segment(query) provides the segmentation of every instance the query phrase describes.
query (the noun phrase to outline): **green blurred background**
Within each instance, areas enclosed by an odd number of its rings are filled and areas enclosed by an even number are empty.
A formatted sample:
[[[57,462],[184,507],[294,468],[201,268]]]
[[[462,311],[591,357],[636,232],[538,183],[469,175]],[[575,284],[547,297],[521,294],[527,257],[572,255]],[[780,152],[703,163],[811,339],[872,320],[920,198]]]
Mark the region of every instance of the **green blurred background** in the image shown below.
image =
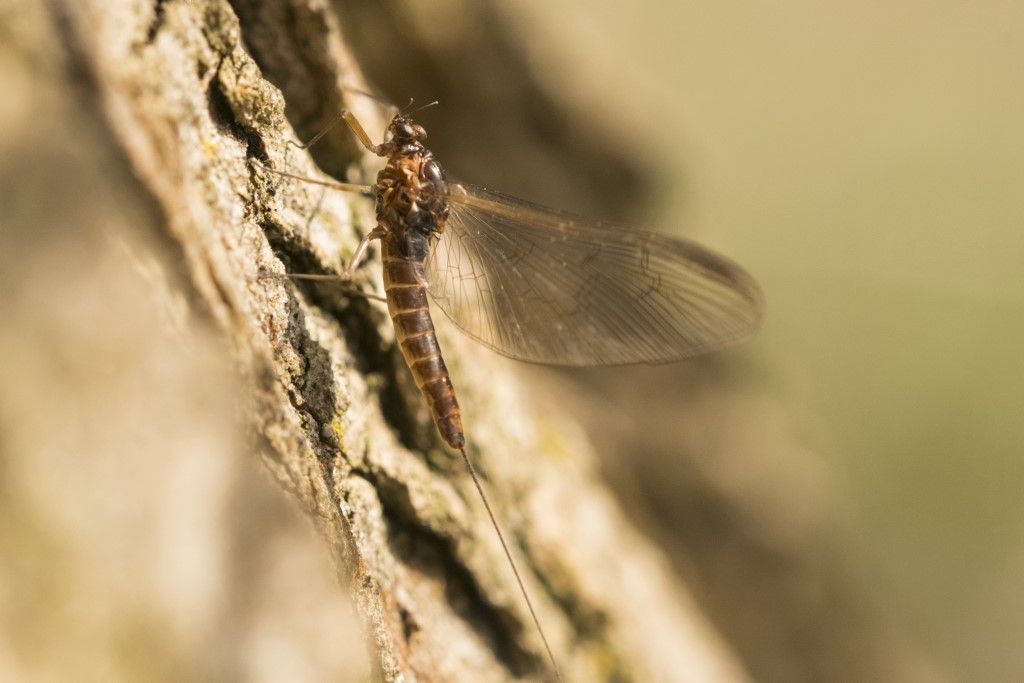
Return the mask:
[[[755,272],[767,292],[766,326],[753,348],[770,386],[788,409],[798,436],[826,461],[842,494],[842,538],[855,580],[872,609],[947,675],[962,680],[1022,680],[1024,672],[1024,193],[1024,5],[1015,2],[723,3],[632,2],[565,0],[555,12],[548,3],[531,0],[522,15],[527,31],[543,37],[544,58],[561,57],[566,70],[551,76],[578,83],[600,116],[619,118],[635,131],[638,152],[654,149],[680,159],[673,182],[685,193],[663,192],[661,229],[685,226],[685,233],[722,249]]]

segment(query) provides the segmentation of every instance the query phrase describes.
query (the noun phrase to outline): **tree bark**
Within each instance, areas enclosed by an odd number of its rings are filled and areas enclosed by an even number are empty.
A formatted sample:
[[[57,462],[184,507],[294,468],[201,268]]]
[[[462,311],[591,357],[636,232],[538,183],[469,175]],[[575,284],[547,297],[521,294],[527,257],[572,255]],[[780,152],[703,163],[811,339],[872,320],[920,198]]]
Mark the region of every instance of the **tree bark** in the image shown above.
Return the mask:
[[[375,131],[383,128],[379,106],[345,88],[369,90],[328,6],[316,0],[259,3],[247,0],[53,0],[49,19],[68,68],[85,80],[88,106],[95,106],[101,128],[114,140],[135,174],[119,191],[148,201],[170,238],[162,248],[182,265],[186,300],[227,339],[232,364],[247,383],[241,410],[272,476],[315,521],[365,622],[375,669],[387,681],[548,679],[551,675],[535,628],[473,487],[456,456],[444,448],[395,346],[385,309],[332,284],[298,283],[266,275],[336,272],[373,223],[373,208],[365,199],[274,176],[265,166],[326,179],[308,153],[296,147],[291,121],[320,122],[347,106]],[[470,456],[477,462],[566,680],[707,681],[744,680],[742,669],[679,584],[659,551],[630,525],[600,481],[587,441],[573,422],[520,380],[513,365],[466,340],[439,319],[439,334],[466,416]],[[327,169],[348,181],[372,178],[373,162],[340,129],[329,135],[317,157],[346,161]],[[380,292],[380,265],[372,259],[357,278],[360,288]],[[285,95],[266,79],[251,52],[288,87]]]

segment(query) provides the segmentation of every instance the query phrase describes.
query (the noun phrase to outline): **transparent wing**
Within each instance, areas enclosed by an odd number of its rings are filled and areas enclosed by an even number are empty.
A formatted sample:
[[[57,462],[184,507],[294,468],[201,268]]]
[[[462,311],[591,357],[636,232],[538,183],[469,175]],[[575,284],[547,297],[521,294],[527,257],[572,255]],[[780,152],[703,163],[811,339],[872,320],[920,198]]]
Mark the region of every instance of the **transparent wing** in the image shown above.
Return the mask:
[[[479,188],[454,183],[447,185],[452,207],[445,229],[432,249],[425,267],[430,294],[440,309],[471,337],[505,356],[537,363],[578,366],[671,362],[730,345],[750,336],[758,325],[762,308],[761,290],[748,274],[728,260],[690,242],[615,226],[586,221]]]

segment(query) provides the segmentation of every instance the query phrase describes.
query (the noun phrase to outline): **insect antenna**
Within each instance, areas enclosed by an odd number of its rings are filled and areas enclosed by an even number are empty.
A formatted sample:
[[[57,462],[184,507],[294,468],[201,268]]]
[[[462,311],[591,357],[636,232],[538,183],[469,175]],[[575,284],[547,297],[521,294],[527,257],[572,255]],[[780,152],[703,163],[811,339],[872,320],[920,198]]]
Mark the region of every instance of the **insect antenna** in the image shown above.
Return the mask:
[[[558,665],[541,624],[504,536],[491,507],[475,468],[468,456],[463,446],[459,450],[489,517],[492,525],[497,535],[534,623],[540,635],[558,682],[563,680]]]
[[[431,102],[420,106],[416,108],[409,111],[403,113],[403,116],[410,116],[415,113],[417,113],[428,108],[439,105],[439,100],[435,100]],[[409,106],[411,106],[412,102],[411,100]]]

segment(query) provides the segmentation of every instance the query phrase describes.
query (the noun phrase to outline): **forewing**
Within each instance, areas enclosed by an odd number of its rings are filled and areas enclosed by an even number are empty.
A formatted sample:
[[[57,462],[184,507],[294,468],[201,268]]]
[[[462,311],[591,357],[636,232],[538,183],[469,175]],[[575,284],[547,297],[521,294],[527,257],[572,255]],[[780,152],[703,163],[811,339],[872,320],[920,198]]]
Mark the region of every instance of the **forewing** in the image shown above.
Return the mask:
[[[759,323],[763,300],[758,286],[739,266],[691,242],[606,224],[590,222],[475,187],[453,183],[448,185],[451,209],[446,227],[426,260],[429,291],[437,305],[471,337],[505,356],[537,363],[578,366],[671,362],[730,345],[750,336]]]

